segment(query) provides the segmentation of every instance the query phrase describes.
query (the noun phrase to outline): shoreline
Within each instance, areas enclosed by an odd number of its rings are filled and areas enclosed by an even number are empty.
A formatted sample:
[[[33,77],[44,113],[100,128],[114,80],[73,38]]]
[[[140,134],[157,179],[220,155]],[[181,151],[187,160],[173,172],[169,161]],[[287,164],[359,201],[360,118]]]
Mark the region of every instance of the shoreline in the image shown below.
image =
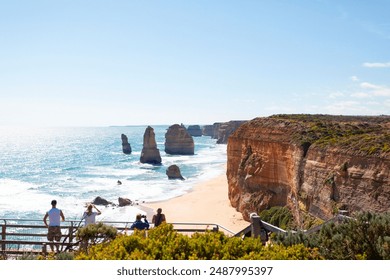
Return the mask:
[[[225,173],[207,181],[196,184],[191,191],[180,196],[171,199],[155,202],[151,202],[140,205],[142,210],[146,212],[149,219],[153,216],[158,208],[162,208],[168,223],[205,223],[216,224],[226,228],[231,231],[238,232],[251,224],[242,218],[242,214],[232,207],[228,198],[228,185]]]

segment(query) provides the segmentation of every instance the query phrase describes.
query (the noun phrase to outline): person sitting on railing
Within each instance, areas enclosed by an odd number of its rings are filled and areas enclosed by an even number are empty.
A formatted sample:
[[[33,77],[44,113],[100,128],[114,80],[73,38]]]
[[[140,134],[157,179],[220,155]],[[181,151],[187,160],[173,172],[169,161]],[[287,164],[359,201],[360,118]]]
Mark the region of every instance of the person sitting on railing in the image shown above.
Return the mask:
[[[56,208],[57,203],[56,199],[51,201],[52,208],[47,212],[46,213],[43,219],[43,220],[45,224],[47,228],[48,226],[48,232],[47,239],[51,242],[55,241],[58,242],[60,241],[62,235],[60,226],[61,220],[65,222],[65,217],[61,209]],[[54,247],[52,243],[50,243],[51,250],[54,251]],[[57,251],[58,252],[59,252],[59,248],[58,244],[56,245]],[[49,218],[49,225],[47,222],[47,218]]]
[[[82,219],[86,220],[84,225],[86,226],[90,224],[94,224],[96,216],[101,214],[101,211],[98,209],[97,209],[95,205],[91,203],[91,204],[88,205],[87,209],[84,213]],[[95,212],[94,213],[93,208],[96,209],[97,212]]]
[[[145,229],[149,229],[149,223],[145,215],[137,214],[136,217],[136,221],[131,225],[130,229],[132,230],[137,229],[141,230]],[[143,217],[144,221],[141,220]]]

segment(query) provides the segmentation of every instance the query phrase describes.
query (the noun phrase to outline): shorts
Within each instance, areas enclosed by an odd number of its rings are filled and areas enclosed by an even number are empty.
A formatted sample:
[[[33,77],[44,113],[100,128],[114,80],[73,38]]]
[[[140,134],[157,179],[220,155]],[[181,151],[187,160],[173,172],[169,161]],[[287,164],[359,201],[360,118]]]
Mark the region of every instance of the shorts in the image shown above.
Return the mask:
[[[60,241],[62,233],[61,232],[61,228],[58,226],[49,226],[48,231],[47,239],[50,241],[56,240],[57,242]]]

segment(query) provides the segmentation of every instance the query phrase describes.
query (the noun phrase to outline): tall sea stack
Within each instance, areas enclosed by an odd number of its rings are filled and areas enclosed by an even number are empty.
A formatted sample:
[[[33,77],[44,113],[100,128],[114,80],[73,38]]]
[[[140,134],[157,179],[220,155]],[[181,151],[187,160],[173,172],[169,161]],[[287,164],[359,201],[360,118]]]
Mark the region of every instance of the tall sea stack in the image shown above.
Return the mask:
[[[127,136],[124,134],[121,135],[122,143],[122,147],[123,153],[127,154],[131,154],[132,152],[132,150],[130,144],[129,144]]]
[[[196,137],[201,137],[202,135],[202,130],[200,126],[198,125],[189,125],[187,129],[188,132],[191,136]]]
[[[148,126],[145,131],[144,135],[143,144],[143,148],[141,153],[140,162],[143,163],[154,164],[158,165],[162,162],[159,150],[156,143],[154,130],[152,127]]]
[[[194,155],[194,142],[192,136],[187,132],[186,128],[182,125],[174,124],[168,128],[168,130],[165,136],[166,140],[165,141],[165,151],[167,154],[182,155]]]

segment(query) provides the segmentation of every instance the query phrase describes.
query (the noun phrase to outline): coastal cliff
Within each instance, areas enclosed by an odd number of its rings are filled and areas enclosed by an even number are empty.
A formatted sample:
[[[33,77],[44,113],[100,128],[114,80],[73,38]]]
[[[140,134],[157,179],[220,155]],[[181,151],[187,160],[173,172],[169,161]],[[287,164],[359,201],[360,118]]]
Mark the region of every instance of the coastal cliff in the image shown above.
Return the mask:
[[[222,123],[218,126],[217,133],[217,144],[227,144],[228,140],[228,139],[233,132],[242,124],[246,122],[247,121],[242,120],[234,121],[235,120],[224,123]]]
[[[228,139],[231,134],[242,124],[246,122],[246,120],[231,120],[233,121],[225,122],[217,122],[212,125],[207,125],[203,127],[202,134],[205,136],[209,136],[213,138],[213,139],[217,139],[217,144],[227,144]]]
[[[347,210],[351,213],[358,211],[384,212],[390,210],[390,117],[360,117],[313,115],[277,115],[264,118],[257,118],[243,124],[229,137],[227,149],[227,176],[229,188],[228,193],[231,204],[248,220],[250,212],[259,212],[274,206],[287,206],[292,212],[298,224],[303,222],[303,213],[323,219],[331,218],[339,209]]]

